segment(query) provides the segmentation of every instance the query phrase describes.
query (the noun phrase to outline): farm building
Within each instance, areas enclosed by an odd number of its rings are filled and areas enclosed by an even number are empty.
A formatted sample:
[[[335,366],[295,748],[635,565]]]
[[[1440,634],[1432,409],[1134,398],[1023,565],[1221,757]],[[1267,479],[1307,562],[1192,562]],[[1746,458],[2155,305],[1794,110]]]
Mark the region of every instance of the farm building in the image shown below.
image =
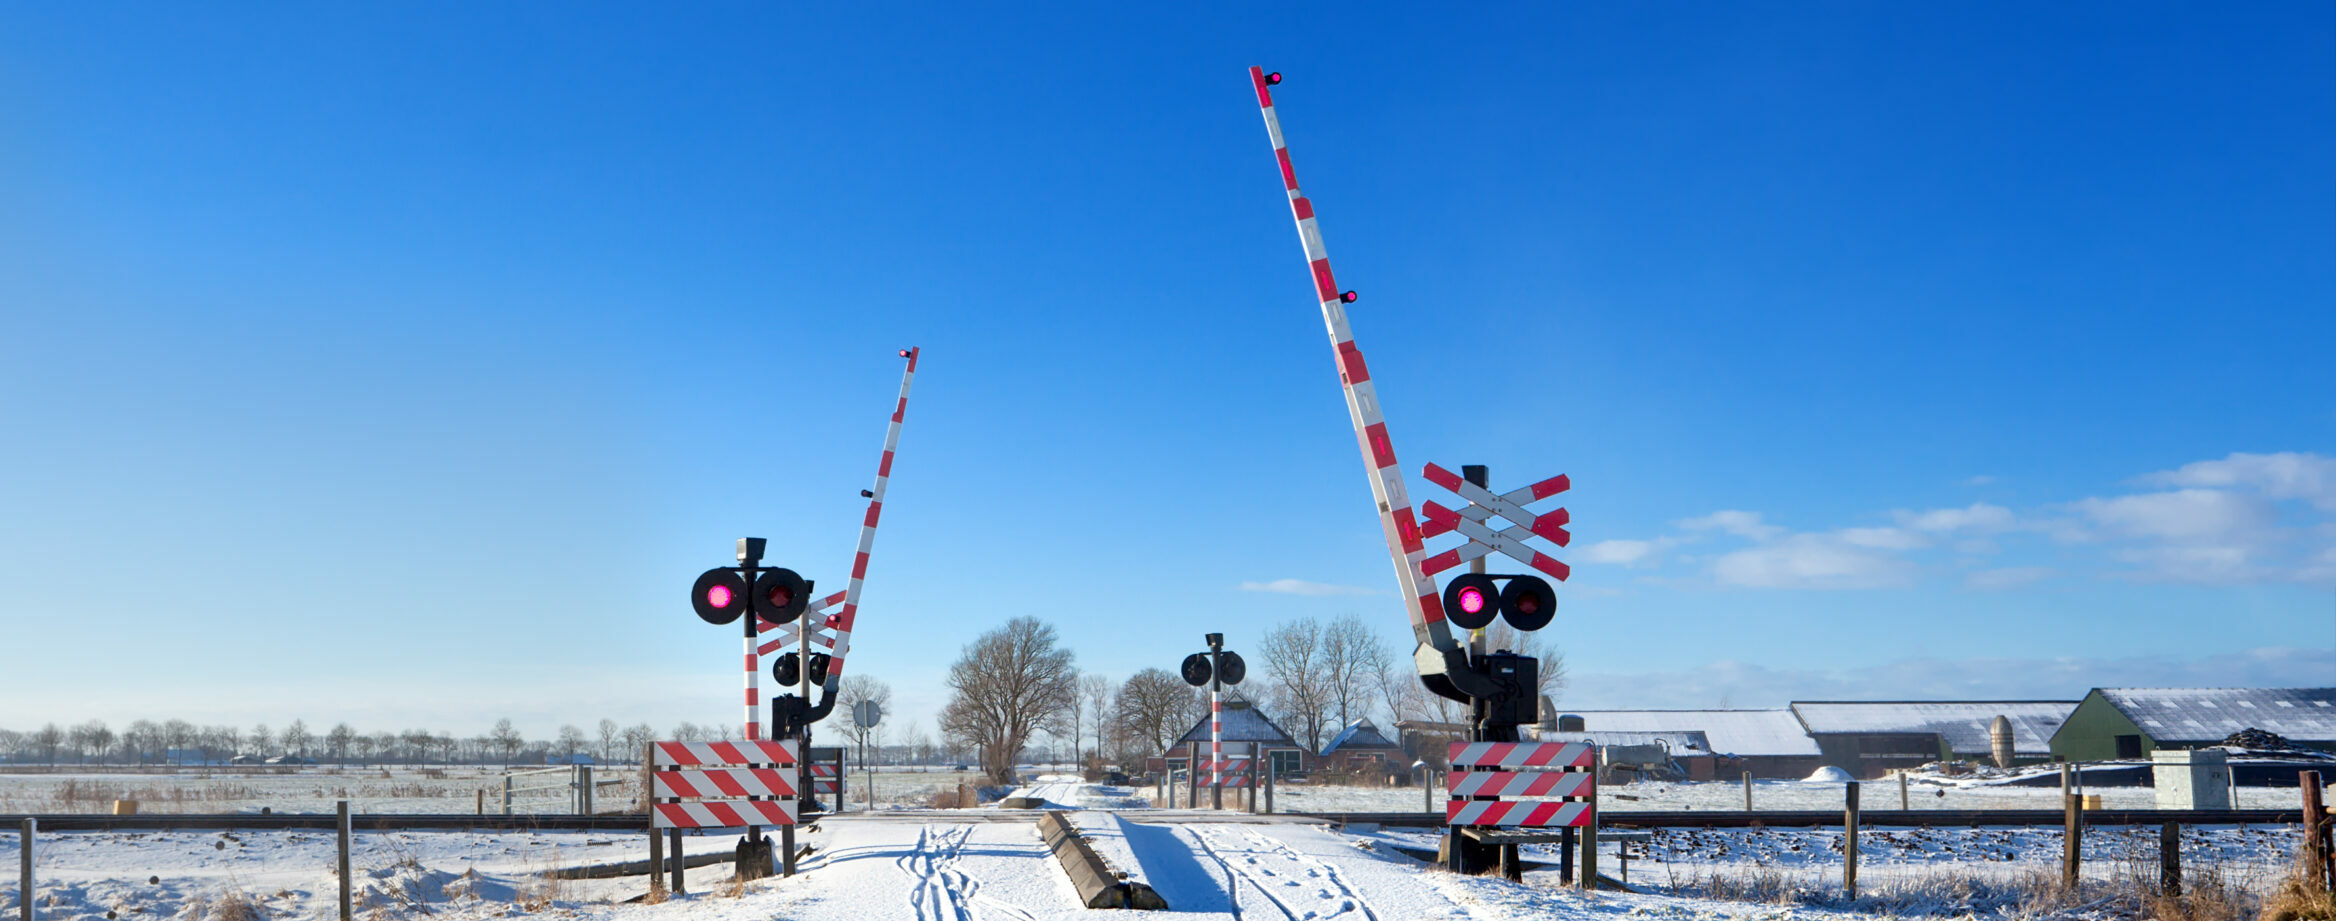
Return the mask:
[[[1532,732],[1529,739],[1547,742],[1583,742],[1599,747],[1602,753],[1601,783],[1625,776],[1631,779],[1660,776],[1647,771],[1648,762],[1617,756],[1655,750],[1659,752],[1682,772],[1682,780],[1707,781],[1717,778],[1717,758],[1705,733],[1698,731],[1662,731],[1656,732],[1613,730],[1572,732],[1542,729]],[[1617,763],[1630,765],[1628,775],[1621,774],[1611,769]]]
[[[1222,712],[1222,741],[1226,758],[1252,757],[1254,752],[1264,751],[1277,771],[1284,775],[1314,770],[1319,760],[1276,725],[1249,701],[1224,700]],[[1147,769],[1157,771],[1170,767],[1184,767],[1196,753],[1201,760],[1208,758],[1211,739],[1209,718],[1204,716],[1162,755],[1148,760]]]
[[[2218,744],[2241,730],[2257,729],[2285,737],[2298,746],[2336,752],[2336,688],[2092,688],[2050,740],[2050,753],[2076,761],[2147,758],[2157,748],[2194,748]]]
[[[1670,733],[1701,732],[1717,760],[1717,776],[1730,777],[1737,771],[1748,771],[1758,778],[1800,779],[1821,766],[1820,751],[1792,711],[1784,709],[1721,710],[1576,710],[1566,715],[1582,719],[1581,732],[1596,734],[1610,731]]]
[[[1791,703],[1790,709],[1818,746],[1824,762],[1861,778],[1879,777],[1894,769],[1906,769],[1941,760],[1987,760],[1991,755],[1990,726],[2001,715],[2012,725],[2014,763],[2049,760],[2051,735],[2078,705],[2073,701],[1807,701]]]
[[[1357,719],[1342,729],[1320,752],[1319,770],[1347,774],[1378,773],[1408,773],[1412,759],[1397,743],[1387,738],[1368,719]]]

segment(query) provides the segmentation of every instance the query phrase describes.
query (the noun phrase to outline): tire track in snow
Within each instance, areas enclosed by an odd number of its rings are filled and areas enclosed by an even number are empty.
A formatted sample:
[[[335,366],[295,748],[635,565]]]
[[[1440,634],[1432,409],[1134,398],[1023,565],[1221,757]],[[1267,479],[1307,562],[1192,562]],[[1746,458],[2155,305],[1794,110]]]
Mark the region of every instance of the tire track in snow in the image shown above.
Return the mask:
[[[985,905],[1012,921],[1035,921],[1030,914],[1014,906],[980,894],[981,881],[958,868],[967,842],[978,826],[969,825],[940,829],[927,825],[920,828],[918,841],[912,851],[895,861],[896,866],[915,879],[907,899],[917,921],[986,921],[987,917],[979,907]]]
[[[1326,863],[1302,854],[1269,837],[1253,832],[1245,832],[1246,847],[1231,846],[1222,838],[1197,825],[1181,826],[1191,834],[1203,853],[1225,870],[1226,892],[1235,919],[1250,919],[1239,892],[1244,883],[1289,921],[1325,921],[1343,916],[1378,921],[1378,915]],[[1271,864],[1288,864],[1277,871]]]

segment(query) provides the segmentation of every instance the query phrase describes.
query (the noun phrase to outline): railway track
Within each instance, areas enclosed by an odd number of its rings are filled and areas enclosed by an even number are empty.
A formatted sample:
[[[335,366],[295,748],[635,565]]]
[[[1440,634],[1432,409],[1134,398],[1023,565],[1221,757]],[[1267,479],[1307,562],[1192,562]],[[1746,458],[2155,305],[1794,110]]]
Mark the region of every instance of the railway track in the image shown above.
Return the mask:
[[[0,815],[0,829],[15,828],[23,818],[35,818],[42,831],[332,830],[337,818],[329,813],[148,814],[123,816],[98,814]],[[643,831],[642,815],[591,815],[366,814],[352,818],[357,831]],[[1757,811],[1611,811],[1600,815],[1601,826],[1635,828],[1836,827],[1844,824],[1839,810]],[[1291,813],[1273,816],[1195,811],[1128,810],[1127,817],[1146,824],[1324,822],[1335,825],[1370,824],[1392,827],[1443,827],[1441,813],[1409,812]],[[2060,826],[2065,818],[2060,810],[1941,810],[1862,810],[1859,823],[1865,827]],[[2301,810],[2087,810],[2083,815],[2087,826],[2301,824]],[[1037,812],[985,811],[960,813],[940,810],[927,813],[887,813],[869,817],[867,821],[986,822],[1034,822]],[[858,813],[833,817],[845,821],[860,820]]]

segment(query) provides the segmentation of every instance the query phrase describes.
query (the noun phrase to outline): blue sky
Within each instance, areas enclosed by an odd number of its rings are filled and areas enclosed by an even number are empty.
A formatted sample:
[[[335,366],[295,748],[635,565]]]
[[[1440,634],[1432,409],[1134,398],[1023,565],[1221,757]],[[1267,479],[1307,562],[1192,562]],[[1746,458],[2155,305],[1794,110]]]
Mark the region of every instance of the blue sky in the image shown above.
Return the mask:
[[[1023,612],[1054,622],[1086,667],[1115,676],[1174,662],[1216,629],[1238,649],[1283,619],[1361,613],[1408,639],[1310,288],[1244,70],[1282,70],[1281,119],[1353,310],[1416,499],[1435,497],[1418,465],[1488,463],[1498,486],[1568,472],[1576,570],[1555,626],[1580,706],[1774,704],[1796,696],[2066,696],[2096,685],[2336,682],[2336,11],[2295,2],[2220,11],[2161,3],[1911,9],[1863,4],[1328,7],[777,9],[445,4],[376,9],[13,8],[0,25],[0,619],[12,663],[0,723],[154,717],[481,730],[500,715],[541,736],[567,721],[735,722],[736,639],[689,616],[685,586],[747,533],[824,586],[841,587],[905,346],[925,348],[851,668],[894,684],[900,721],[930,727],[942,670],[979,631]]]

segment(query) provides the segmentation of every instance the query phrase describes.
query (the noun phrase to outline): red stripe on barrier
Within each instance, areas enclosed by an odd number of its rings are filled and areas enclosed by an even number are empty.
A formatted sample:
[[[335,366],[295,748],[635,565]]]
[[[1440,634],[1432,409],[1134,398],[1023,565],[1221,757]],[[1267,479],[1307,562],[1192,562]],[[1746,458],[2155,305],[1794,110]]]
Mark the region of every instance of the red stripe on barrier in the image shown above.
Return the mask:
[[[894,458],[894,451],[886,450],[883,454],[880,462],[879,477],[888,477]]]
[[[1397,508],[1392,513],[1395,521],[1398,538],[1405,556],[1421,551],[1423,535],[1409,508]]]
[[[1261,67],[1252,66],[1251,71],[1253,82],[1261,108],[1270,108],[1272,104],[1269,87]]]
[[[878,522],[882,506],[881,502],[871,501],[864,517],[864,527],[875,527]]]
[[[1424,478],[1448,490],[1457,492],[1463,480],[1458,476],[1432,462],[1424,466],[1422,474]]]
[[[1532,497],[1536,500],[1565,491],[1570,488],[1570,480],[1567,475],[1562,474],[1534,484],[1530,487],[1532,491]]]
[[[1431,576],[1459,565],[1459,549],[1455,548],[1423,560],[1421,564],[1421,568],[1423,576]],[[1433,596],[1423,594],[1423,603],[1428,598]],[[1437,614],[1441,614],[1439,601],[1439,608]],[[1440,619],[1440,617],[1430,619]]]
[[[1460,517],[1456,512],[1432,500],[1427,500],[1420,509],[1428,521],[1422,528],[1422,537],[1434,537],[1455,530]]]
[[[1353,341],[1339,343],[1338,350],[1344,375],[1348,384],[1358,384],[1369,380],[1369,373],[1363,355]]]
[[[906,398],[901,396],[898,401],[895,412],[892,416],[891,421],[896,422],[900,422],[904,419]]]
[[[1301,221],[1311,219],[1315,216],[1310,200],[1301,196],[1291,200],[1291,205],[1294,217]]]
[[[1295,191],[1298,187],[1294,174],[1294,169],[1286,147],[1276,149],[1276,155],[1285,183],[1285,189]]]
[[[1548,574],[1562,582],[1570,577],[1570,567],[1566,564],[1540,553],[1536,552],[1529,564],[1534,568]]]
[[[1445,621],[1445,613],[1441,607],[1440,594],[1429,592],[1422,596],[1421,601],[1423,621],[1430,623]]]
[[[1393,467],[1398,463],[1388,435],[1385,422],[1370,425],[1366,430],[1366,436],[1374,457],[1377,467],[1383,469]]]
[[[666,759],[682,765],[695,765],[700,763],[689,747],[688,743],[656,743],[658,750],[665,755]]]
[[[856,553],[851,575],[852,579],[864,579],[869,560],[869,553]]]
[[[753,795],[750,790],[737,782],[736,777],[729,772],[721,771],[715,771],[703,775],[710,784],[723,795],[732,796],[744,796]]]
[[[1310,265],[1320,300],[1327,302],[1335,300],[1340,296],[1327,257],[1313,261]]]
[[[705,809],[712,814],[716,821],[723,824],[714,827],[743,827],[749,824],[728,802],[714,801],[699,804]]]

